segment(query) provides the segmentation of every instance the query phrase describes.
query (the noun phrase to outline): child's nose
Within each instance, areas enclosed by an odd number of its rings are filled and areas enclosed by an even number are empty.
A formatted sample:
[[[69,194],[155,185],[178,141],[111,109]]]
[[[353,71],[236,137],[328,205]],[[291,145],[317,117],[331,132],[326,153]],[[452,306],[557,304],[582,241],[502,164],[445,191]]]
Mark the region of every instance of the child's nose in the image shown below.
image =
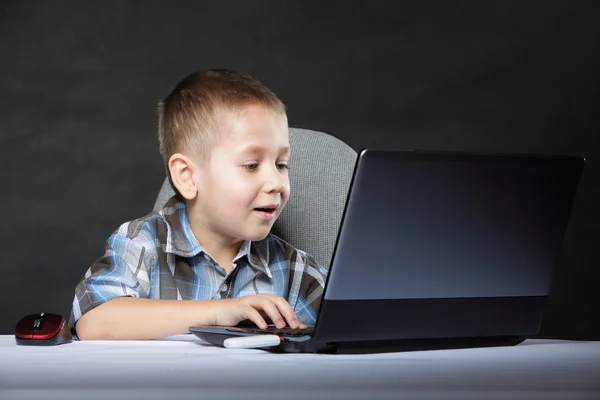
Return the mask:
[[[287,183],[287,176],[279,171],[275,170],[275,172],[270,172],[265,182],[266,192],[282,192],[285,190]]]

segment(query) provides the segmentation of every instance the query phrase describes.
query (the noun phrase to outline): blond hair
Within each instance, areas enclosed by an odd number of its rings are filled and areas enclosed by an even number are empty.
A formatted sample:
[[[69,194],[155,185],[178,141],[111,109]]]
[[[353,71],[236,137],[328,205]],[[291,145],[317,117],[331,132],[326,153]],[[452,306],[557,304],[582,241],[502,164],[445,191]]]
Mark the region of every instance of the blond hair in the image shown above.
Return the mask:
[[[223,122],[227,111],[240,111],[245,107],[252,104],[258,104],[263,106],[277,114],[285,115],[286,111],[285,106],[279,98],[259,81],[250,76],[226,69],[211,69],[190,74],[181,81],[164,100],[160,101],[158,105],[158,128],[159,148],[168,177],[174,189],[168,166],[168,161],[173,154],[180,152],[193,154],[201,163],[209,158],[211,149],[218,141],[223,128]]]

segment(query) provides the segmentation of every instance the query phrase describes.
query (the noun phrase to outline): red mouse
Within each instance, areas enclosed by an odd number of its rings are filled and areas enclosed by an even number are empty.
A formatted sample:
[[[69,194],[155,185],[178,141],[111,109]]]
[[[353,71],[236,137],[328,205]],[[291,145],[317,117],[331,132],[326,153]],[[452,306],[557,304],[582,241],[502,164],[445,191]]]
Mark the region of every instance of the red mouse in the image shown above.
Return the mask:
[[[17,344],[22,345],[58,345],[72,342],[72,335],[64,318],[60,315],[49,313],[38,313],[25,316],[18,321],[15,328],[15,339]]]

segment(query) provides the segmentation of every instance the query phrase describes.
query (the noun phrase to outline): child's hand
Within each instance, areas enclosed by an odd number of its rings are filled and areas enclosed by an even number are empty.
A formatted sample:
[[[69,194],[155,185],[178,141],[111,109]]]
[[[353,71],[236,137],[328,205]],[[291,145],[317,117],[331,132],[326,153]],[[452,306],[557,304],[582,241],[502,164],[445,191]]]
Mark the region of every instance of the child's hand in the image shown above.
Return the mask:
[[[277,328],[282,328],[288,325],[292,328],[306,328],[306,325],[300,323],[291,307],[284,298],[270,294],[257,294],[231,299],[217,300],[216,303],[215,317],[216,325],[223,326],[233,326],[244,320],[250,320],[256,324],[259,328],[263,329],[267,328],[267,324],[264,320],[263,315],[267,316]]]

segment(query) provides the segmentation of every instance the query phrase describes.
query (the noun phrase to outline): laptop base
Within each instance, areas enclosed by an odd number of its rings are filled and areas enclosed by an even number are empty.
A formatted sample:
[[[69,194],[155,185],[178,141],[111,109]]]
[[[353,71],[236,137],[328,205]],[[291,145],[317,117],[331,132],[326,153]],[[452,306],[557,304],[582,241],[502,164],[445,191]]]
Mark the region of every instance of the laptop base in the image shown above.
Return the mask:
[[[512,346],[522,343],[527,337],[521,336],[483,337],[460,338],[411,339],[389,340],[352,341],[347,342],[329,343],[319,342],[308,336],[286,338],[280,345],[262,348],[265,350],[278,353],[317,353],[340,354],[364,354],[398,352],[441,350]],[[244,336],[244,334],[233,334],[220,327],[211,328],[207,327],[191,327],[189,331],[202,340],[216,346],[223,347],[223,343],[226,338]]]

